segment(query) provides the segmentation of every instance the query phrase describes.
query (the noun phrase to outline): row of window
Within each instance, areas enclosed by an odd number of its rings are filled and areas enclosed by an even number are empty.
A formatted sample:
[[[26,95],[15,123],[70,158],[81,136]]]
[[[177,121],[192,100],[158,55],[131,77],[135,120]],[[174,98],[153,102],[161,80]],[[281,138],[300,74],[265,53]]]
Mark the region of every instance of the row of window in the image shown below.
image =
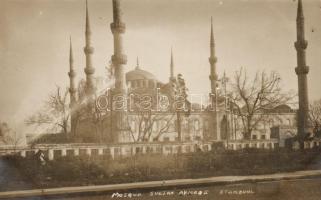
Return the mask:
[[[261,136],[259,139],[257,135],[252,135],[252,139],[255,140],[260,139],[265,140],[266,139],[266,135],[261,135]]]
[[[138,80],[130,81],[128,85],[129,88],[156,88],[157,85],[155,81],[153,80],[149,80],[141,79],[143,80]]]
[[[152,129],[155,132],[159,131],[164,128],[164,127],[169,126],[169,131],[177,131],[177,121],[175,120],[169,122],[165,120],[161,120],[154,122]],[[201,130],[201,124],[200,120],[197,119],[193,120],[189,120],[191,121],[183,120],[182,125],[182,129],[185,131],[189,132],[190,130],[194,131],[198,131]],[[134,120],[132,120],[130,124],[131,129],[134,133],[135,132],[139,129],[139,124],[141,124]],[[208,120],[205,120],[204,123],[204,131],[208,131],[209,129],[209,124]],[[141,125],[141,130],[144,130],[145,126],[145,122],[142,122]]]
[[[266,148],[271,149],[272,147],[272,143],[255,143],[250,145],[248,142],[243,148],[243,145],[241,144],[236,144],[235,148],[237,149],[248,148],[252,147],[253,148]],[[274,143],[274,148],[278,148],[279,147],[279,143]],[[229,148],[231,149],[233,148],[233,144],[229,144]]]
[[[192,137],[193,139],[193,141],[201,141],[202,139],[202,137],[200,136],[196,136]],[[183,141],[192,141],[190,136],[187,136],[183,138]],[[163,140],[162,141],[166,142],[170,142],[170,140],[171,142],[170,137],[163,137]],[[175,137],[175,141],[179,141],[179,138],[177,137]],[[154,141],[158,141],[155,137],[154,140]]]

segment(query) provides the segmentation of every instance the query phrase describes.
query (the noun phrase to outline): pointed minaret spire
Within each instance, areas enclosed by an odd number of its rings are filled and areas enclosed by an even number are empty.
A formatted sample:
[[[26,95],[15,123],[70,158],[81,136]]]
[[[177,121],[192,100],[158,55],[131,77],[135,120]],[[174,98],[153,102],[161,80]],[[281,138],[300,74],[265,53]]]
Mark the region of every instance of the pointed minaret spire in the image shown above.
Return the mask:
[[[304,18],[302,4],[302,0],[298,0],[297,16],[297,20],[299,18]]]
[[[170,80],[171,80],[175,79],[174,74],[174,65],[173,52],[173,48],[171,48],[171,53],[170,68]]]
[[[306,64],[306,49],[308,44],[306,40],[305,41],[304,20],[303,11],[302,0],[298,1],[297,17],[296,21],[297,37],[297,41],[295,42],[295,46],[297,53],[297,66],[295,70],[298,77],[298,92],[299,102],[298,119],[297,123],[298,129],[298,134],[301,146],[302,148],[304,138],[306,133],[309,132],[310,125],[309,124],[308,117],[309,109],[308,90],[307,75],[309,71],[309,67]]]
[[[302,0],[298,0],[297,16],[296,20],[297,24],[297,40],[300,41],[304,41],[305,39],[304,21],[303,9],[302,4]]]
[[[211,54],[209,55],[214,55],[215,54],[214,49],[215,45],[214,40],[213,25],[213,21],[211,16],[211,28],[210,43],[210,48]]]
[[[211,68],[210,69],[210,77],[209,77],[211,81],[211,90],[212,94],[216,94],[216,90],[217,82],[216,84],[218,77],[216,71],[216,66],[217,58],[215,56],[215,44],[214,39],[213,26],[213,22],[211,17],[211,26],[210,43],[210,55],[209,60]]]
[[[71,35],[69,39],[70,41],[70,51],[69,56],[70,70],[74,69],[73,68],[73,60],[74,62],[73,57],[72,42]]]
[[[137,55],[136,64],[136,69],[140,69],[139,63],[139,59]]]
[[[90,28],[89,11],[88,13],[88,0],[86,0],[86,32],[88,32],[90,34],[91,33]]]
[[[211,24],[210,43],[210,55],[209,59],[210,67],[210,74],[209,78],[211,83],[211,94],[210,94],[213,107],[214,110],[213,115],[213,129],[214,131],[212,135],[211,134],[211,139],[215,139],[219,140],[222,138],[221,137],[218,130],[218,126],[217,107],[217,86],[218,76],[216,70],[216,65],[217,59],[215,56],[215,45],[214,40],[213,25],[213,21],[211,16]]]
[[[92,65],[92,55],[94,51],[94,49],[91,45],[91,35],[90,24],[88,8],[88,4],[87,0],[86,1],[86,25],[85,34],[86,46],[84,47],[84,51],[86,58],[86,66],[84,72],[85,70],[86,78],[86,95],[88,96],[92,96],[95,92],[94,74],[95,70]]]
[[[73,56],[72,45],[71,36],[70,39],[70,47],[69,60],[69,64],[70,70],[68,74],[70,79],[70,85],[69,89],[70,97],[70,108],[71,108],[75,105],[76,101],[76,86],[75,79],[76,73],[74,69],[73,62],[74,64]]]

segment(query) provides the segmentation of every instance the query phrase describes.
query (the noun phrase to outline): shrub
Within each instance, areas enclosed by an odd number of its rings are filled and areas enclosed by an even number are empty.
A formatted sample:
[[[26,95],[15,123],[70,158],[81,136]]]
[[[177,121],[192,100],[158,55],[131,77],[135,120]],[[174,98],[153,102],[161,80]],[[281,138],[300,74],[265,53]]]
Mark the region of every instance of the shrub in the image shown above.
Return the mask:
[[[109,158],[84,156],[76,157],[61,157],[49,162],[43,166],[36,157],[23,158],[19,156],[11,156],[4,158],[10,163],[21,170],[26,180],[30,181],[41,186],[45,185],[46,187],[53,186],[88,184],[103,184],[170,179],[185,178],[193,178],[223,175],[240,175],[261,174],[291,171],[306,169],[321,169],[320,158],[321,158],[320,149],[315,148],[310,150],[302,151],[289,151],[280,149],[275,151],[260,149],[247,149],[235,151],[224,151],[198,152],[186,154],[170,155],[157,155],[153,154],[140,155],[136,155],[132,157],[125,157],[113,160]]]

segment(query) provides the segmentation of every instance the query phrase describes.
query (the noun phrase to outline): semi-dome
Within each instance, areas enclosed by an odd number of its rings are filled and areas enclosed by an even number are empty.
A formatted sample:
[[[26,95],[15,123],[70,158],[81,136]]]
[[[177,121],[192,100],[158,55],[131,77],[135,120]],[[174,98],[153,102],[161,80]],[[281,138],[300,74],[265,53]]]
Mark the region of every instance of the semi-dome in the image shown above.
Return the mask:
[[[275,107],[272,109],[271,108],[271,112],[280,113],[290,113],[295,111],[290,107],[291,106],[284,104],[280,104],[282,105],[279,105]]]

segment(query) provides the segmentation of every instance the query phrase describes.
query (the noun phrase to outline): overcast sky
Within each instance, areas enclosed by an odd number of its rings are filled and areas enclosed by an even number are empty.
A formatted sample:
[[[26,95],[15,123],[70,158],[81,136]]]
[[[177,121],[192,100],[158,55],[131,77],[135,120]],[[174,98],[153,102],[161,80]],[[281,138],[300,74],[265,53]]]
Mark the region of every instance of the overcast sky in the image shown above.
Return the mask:
[[[182,73],[186,80],[191,93],[206,93],[210,92],[208,56],[209,57],[210,17],[213,16],[214,32],[218,62],[217,66],[218,74],[222,76],[224,69],[228,76],[232,76],[234,72],[242,66],[252,73],[258,70],[275,70],[279,72],[284,82],[284,89],[297,91],[297,77],[294,71],[296,64],[296,52],[294,46],[296,35],[295,23],[297,4],[297,0],[122,0],[124,18],[127,28],[124,38],[124,47],[128,58],[127,71],[133,70],[138,55],[142,68],[153,73],[162,81],[168,81],[170,57],[170,49],[173,45],[175,68],[175,73]],[[74,60],[78,79],[84,78],[85,57],[83,52],[84,42],[85,0],[0,0],[0,95],[0,120],[11,122],[15,127],[19,127],[26,116],[39,108],[44,98],[55,89],[55,85],[68,86],[68,69],[69,38],[71,34],[74,48]],[[306,38],[309,43],[307,50],[307,63],[310,68],[308,78],[310,100],[321,98],[321,0],[303,0],[306,25]],[[113,52],[112,35],[109,26],[112,20],[111,0],[88,0],[92,33],[92,41],[95,52],[93,56],[93,61],[97,76],[104,76],[105,68]]]

